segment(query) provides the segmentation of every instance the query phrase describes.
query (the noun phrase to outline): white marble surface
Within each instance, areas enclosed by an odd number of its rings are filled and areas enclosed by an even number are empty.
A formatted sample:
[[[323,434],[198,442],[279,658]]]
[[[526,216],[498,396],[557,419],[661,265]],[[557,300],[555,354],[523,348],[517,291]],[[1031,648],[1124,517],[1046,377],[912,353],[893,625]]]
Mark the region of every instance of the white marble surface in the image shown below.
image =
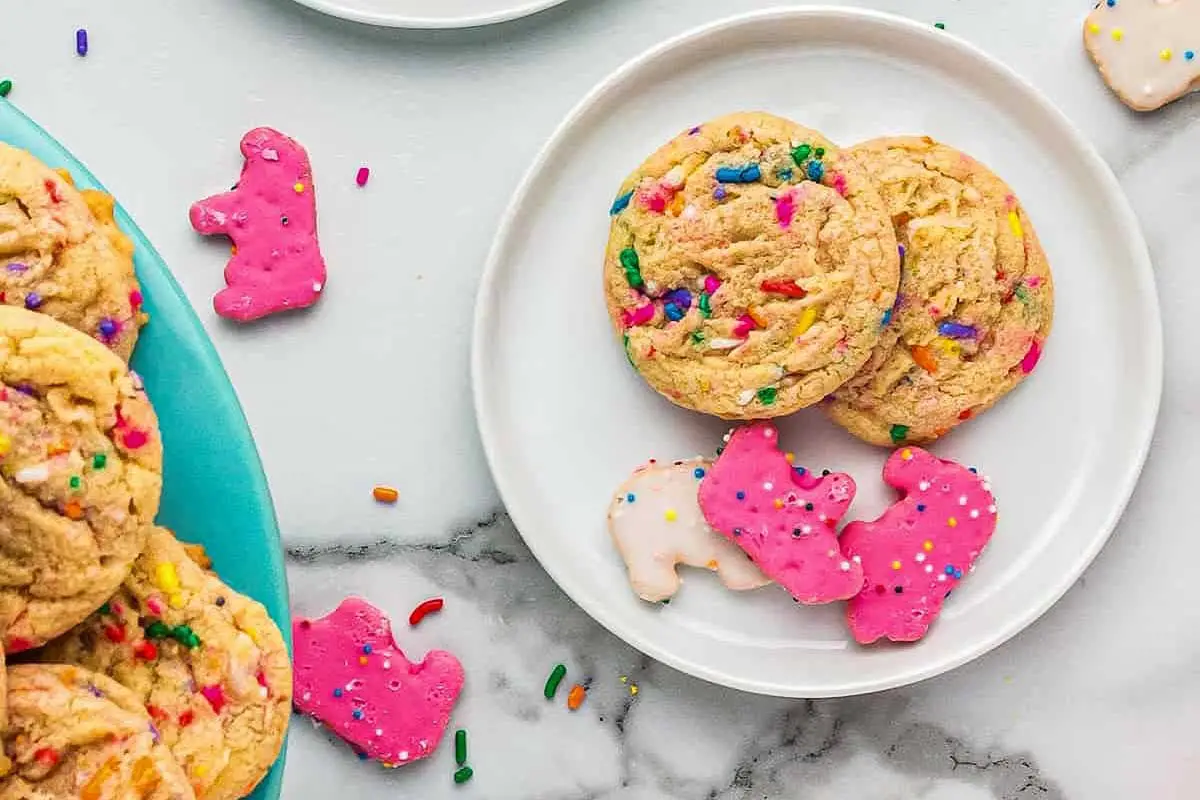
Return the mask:
[[[364,594],[399,618],[426,595],[447,597],[443,617],[403,639],[410,650],[447,646],[465,660],[470,680],[455,720],[470,730],[475,781],[454,787],[449,749],[418,766],[387,772],[359,761],[300,719],[294,728],[285,783],[286,798],[383,797],[528,799],[777,798],[884,800],[1177,799],[1200,797],[1200,607],[1192,590],[1200,548],[1193,526],[1176,522],[1194,488],[1200,369],[1186,344],[1200,338],[1197,203],[1200,198],[1200,100],[1183,101],[1158,114],[1136,118],[1108,96],[1078,43],[1087,0],[859,0],[866,5],[945,25],[1029,76],[1087,133],[1118,173],[1145,228],[1156,266],[1167,334],[1167,377],[1159,433],[1143,481],[1116,536],[1076,588],[1037,624],[992,654],[955,672],[908,689],[843,701],[785,702],[712,687],[646,661],[575,610],[531,558],[502,512],[481,456],[469,403],[467,355],[474,287],[497,220],[520,174],[557,121],[594,82],[645,47],[698,23],[773,3],[754,0],[574,0],[535,18],[487,30],[443,33],[387,32],[332,20],[282,0],[1,0],[0,71],[17,82],[12,98],[90,165],[128,208],[173,267],[219,347],[253,427],[278,504],[297,611],[320,614],[348,592]],[[309,146],[319,182],[323,242],[331,273],[328,294],[316,310],[243,329],[224,324],[209,311],[226,250],[195,238],[185,222],[189,202],[231,183],[240,165],[235,145],[242,132],[259,123],[278,126]],[[593,682],[586,707],[573,715],[540,699],[543,676],[558,659]],[[368,492],[379,481],[400,486],[404,499],[394,508],[376,507]],[[73,54],[74,29],[90,30],[92,51],[84,60]],[[373,170],[368,188],[356,189],[353,172],[364,162]],[[635,699],[618,680],[624,674],[640,685]]]

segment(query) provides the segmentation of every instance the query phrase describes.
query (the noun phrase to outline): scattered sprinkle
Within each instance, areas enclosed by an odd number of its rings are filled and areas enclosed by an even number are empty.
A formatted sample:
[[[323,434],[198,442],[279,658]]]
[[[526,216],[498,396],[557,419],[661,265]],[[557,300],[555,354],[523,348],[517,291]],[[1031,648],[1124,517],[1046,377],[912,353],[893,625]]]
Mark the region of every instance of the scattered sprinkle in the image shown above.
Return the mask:
[[[664,517],[666,521],[671,522],[678,520],[678,515],[677,511],[673,508],[667,508],[664,513]]]
[[[429,614],[441,611],[444,606],[444,599],[439,597],[426,600],[415,607],[411,613],[409,618],[410,626],[416,626]]]
[[[473,769],[468,766],[463,766],[454,773],[454,782],[457,784],[463,784],[471,780],[473,776]]]
[[[7,97],[12,90],[13,84],[10,79],[0,80],[0,97]]]
[[[81,28],[76,31],[76,51],[79,56],[83,57],[87,55],[89,47],[88,34],[86,29]]]
[[[575,684],[571,689],[568,695],[567,702],[567,706],[569,710],[574,711],[579,709],[583,703],[586,697],[586,688],[580,684]]]
[[[894,444],[898,444],[904,441],[908,434],[910,429],[909,426],[897,424],[891,426],[889,433],[891,439]]]
[[[544,697],[549,700],[554,698],[559,686],[566,674],[567,670],[566,666],[562,664],[557,664],[548,677],[544,687]]]
[[[934,22],[934,27],[937,29],[941,30],[945,30],[946,26],[944,22]]]
[[[614,216],[627,208],[634,194],[633,189],[615,198],[610,210],[610,215],[614,215]]]
[[[455,757],[457,765],[461,766],[465,765],[467,758],[467,732],[463,729],[457,729],[455,735]]]
[[[368,167],[362,166],[357,171],[355,181],[358,186],[362,187],[366,185],[369,179],[370,171]]]
[[[391,504],[397,502],[399,497],[399,493],[397,489],[393,487],[385,485],[378,485],[373,488],[372,494],[375,500],[381,503]]]

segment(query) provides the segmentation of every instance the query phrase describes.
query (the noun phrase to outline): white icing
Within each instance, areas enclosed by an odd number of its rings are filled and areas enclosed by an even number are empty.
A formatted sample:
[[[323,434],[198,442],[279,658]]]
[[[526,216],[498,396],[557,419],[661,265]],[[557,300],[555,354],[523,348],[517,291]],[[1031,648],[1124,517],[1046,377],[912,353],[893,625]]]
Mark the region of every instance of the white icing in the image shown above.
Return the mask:
[[[1085,21],[1085,37],[1088,47],[1110,86],[1136,109],[1143,110],[1154,109],[1200,86],[1200,0],[1120,0],[1110,8],[1106,0],[1101,1]],[[1195,55],[1189,60],[1185,55],[1190,51]]]
[[[697,494],[701,480],[695,477],[695,469],[710,470],[710,461],[695,459],[668,466],[653,466],[640,469],[621,486],[609,509],[609,528],[617,548],[626,564],[631,586],[642,599],[652,602],[668,599],[676,593],[681,583],[675,568],[679,564],[715,570],[721,581],[730,589],[740,591],[761,587],[769,582],[742,551],[708,526],[698,505]],[[635,497],[631,503],[626,497],[631,494]]]

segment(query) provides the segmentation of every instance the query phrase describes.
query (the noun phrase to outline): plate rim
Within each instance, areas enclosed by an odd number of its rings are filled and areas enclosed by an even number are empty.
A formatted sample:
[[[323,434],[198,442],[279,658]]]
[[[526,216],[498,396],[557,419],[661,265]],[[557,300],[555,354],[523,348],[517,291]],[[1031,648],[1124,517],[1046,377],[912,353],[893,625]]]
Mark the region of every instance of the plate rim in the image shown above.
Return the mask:
[[[1111,538],[1137,486],[1151,447],[1161,405],[1164,365],[1162,316],[1150,254],[1141,225],[1116,177],[1092,143],[1059,107],[1014,69],[972,43],[900,15],[853,7],[817,5],[754,10],[719,19],[673,35],[624,62],[590,89],[553,130],[522,177],[500,219],[480,279],[474,314],[471,351],[472,392],[476,423],[489,470],[501,499],[526,545],[559,588],[590,617],[629,646],[681,672],[720,685],[762,695],[809,698],[854,696],[909,685],[949,672],[999,647],[1039,619],[1076,583]],[[489,302],[500,274],[502,260],[530,191],[561,142],[572,132],[582,116],[637,73],[676,50],[720,32],[772,20],[817,18],[868,22],[897,30],[900,34],[922,37],[933,46],[950,47],[971,58],[1013,87],[1055,124],[1095,178],[1103,183],[1114,214],[1126,227],[1128,247],[1137,260],[1130,265],[1152,328],[1144,339],[1151,378],[1143,391],[1149,394],[1135,451],[1120,482],[1124,488],[1098,532],[1038,602],[1032,604],[973,648],[964,648],[935,663],[885,679],[864,680],[829,691],[744,678],[669,653],[643,635],[626,629],[599,603],[583,602],[539,552],[537,544],[522,533],[522,521],[530,518],[503,472],[497,421],[485,387],[485,332],[490,326],[495,304]]]
[[[346,0],[293,0],[298,3],[321,13],[358,23],[383,27],[425,30],[443,30],[481,27],[510,21],[535,14],[566,2],[566,0],[522,0],[515,7],[494,12],[443,18],[433,17],[418,17],[359,11],[345,6]]]

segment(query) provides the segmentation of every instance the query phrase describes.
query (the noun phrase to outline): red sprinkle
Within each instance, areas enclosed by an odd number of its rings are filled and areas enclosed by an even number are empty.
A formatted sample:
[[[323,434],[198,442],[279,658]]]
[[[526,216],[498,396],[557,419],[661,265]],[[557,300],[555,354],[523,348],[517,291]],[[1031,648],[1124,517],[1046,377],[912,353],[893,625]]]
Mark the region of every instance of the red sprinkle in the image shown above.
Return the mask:
[[[149,704],[146,705],[146,709],[150,716],[155,720],[166,720],[168,717],[167,713],[162,709],[155,705]],[[180,723],[183,724],[181,715]],[[190,714],[192,712],[185,712]]]
[[[200,688],[201,693],[209,703],[215,713],[220,713],[226,701],[223,691],[220,685],[214,684]]]
[[[360,187],[365,186],[369,179],[370,169],[365,166],[359,168],[356,175],[356,184]]]
[[[149,439],[148,434],[144,431],[136,429],[132,429],[123,434],[123,443],[126,448],[131,449],[137,449],[145,445]]]
[[[188,727],[194,720],[194,713],[190,708],[181,713],[178,720],[180,727]]]
[[[52,748],[40,748],[34,752],[34,759],[39,762],[50,765],[57,764],[60,757],[58,752]]]
[[[798,298],[804,298],[807,294],[806,290],[798,286],[793,280],[778,279],[763,281],[760,286],[761,290],[768,293],[781,294],[789,297]]]
[[[426,615],[440,611],[444,605],[444,599],[439,597],[427,600],[418,605],[412,612],[409,619],[411,627],[419,624]]]
[[[110,624],[105,626],[103,629],[105,635],[112,643],[120,643],[125,641],[125,632],[123,628],[115,625]]]
[[[268,685],[265,674],[261,669],[256,673],[256,679],[260,686],[267,688]]]
[[[52,180],[48,179],[44,181],[44,185],[53,203],[60,203],[62,199],[57,183]]]
[[[8,640],[8,645],[6,649],[7,653],[11,654],[31,649],[34,646],[32,641],[19,637],[13,637]]]
[[[144,640],[133,647],[136,656],[144,660],[149,661],[155,660],[158,656],[158,652],[155,644],[148,640]]]

